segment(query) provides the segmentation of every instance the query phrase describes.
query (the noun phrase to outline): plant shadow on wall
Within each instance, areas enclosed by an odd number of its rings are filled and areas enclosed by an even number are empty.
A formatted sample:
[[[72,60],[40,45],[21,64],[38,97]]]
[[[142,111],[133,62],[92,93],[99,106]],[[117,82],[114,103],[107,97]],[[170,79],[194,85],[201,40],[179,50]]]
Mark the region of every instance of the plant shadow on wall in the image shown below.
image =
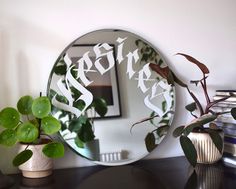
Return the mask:
[[[162,140],[167,134],[172,120],[170,118],[173,113],[174,115],[173,107],[174,109],[174,89],[175,88],[171,87],[163,91],[163,93],[157,94],[161,97],[162,95],[164,98],[161,103],[161,111],[157,112],[153,111],[151,112],[150,116],[132,124],[132,125],[130,129],[131,134],[132,132],[133,127],[144,122],[149,121],[155,128],[153,131],[148,133],[145,138],[145,143],[147,151],[150,152],[156,148]],[[156,50],[154,49],[149,45],[143,41],[139,39],[135,41],[136,46],[139,47],[140,51],[140,64],[146,64],[152,62],[152,64],[156,65],[161,68],[166,66],[166,65],[159,54],[158,54]],[[167,83],[166,77],[162,77],[164,76],[160,74],[158,74],[155,79],[160,83],[163,82]],[[167,84],[164,85],[168,86]]]
[[[187,90],[194,102],[190,103],[185,107],[191,114],[194,118],[190,123],[186,124],[175,129],[173,133],[173,137],[179,137],[181,146],[186,157],[192,166],[196,167],[196,163],[213,163],[220,159],[222,155],[223,151],[223,132],[217,126],[214,122],[220,114],[226,114],[231,113],[232,117],[236,120],[236,108],[232,108],[231,111],[223,112],[215,112],[213,106],[220,102],[224,101],[234,94],[231,94],[218,100],[211,101],[208,94],[207,85],[206,81],[209,73],[209,70],[206,65],[205,65],[194,58],[185,54],[179,53],[176,55],[180,55],[184,57],[190,62],[194,64],[201,70],[203,77],[198,80],[191,80],[190,83],[196,85],[196,86],[200,85],[203,91],[206,101],[205,107],[198,98],[190,89],[187,84],[183,82],[176,76],[172,70],[167,67],[160,67],[159,65],[151,63],[150,68],[167,80],[169,84],[173,85],[176,83]],[[197,138],[202,138],[201,134],[207,134],[208,138],[209,138],[207,142],[212,142],[212,149],[205,149],[197,142]],[[214,152],[219,155],[214,155],[213,159],[206,159]],[[201,135],[193,135],[195,133]],[[153,119],[152,118],[146,119],[148,120]]]
[[[59,121],[50,115],[51,111],[51,105],[48,97],[42,96],[35,99],[28,95],[20,98],[17,104],[17,109],[11,107],[7,107],[0,111],[0,125],[5,128],[0,134],[0,144],[9,147],[14,146],[18,142],[23,146],[25,146],[21,152],[14,158],[12,162],[14,166],[19,166],[23,164],[29,160],[33,158],[35,152],[37,157],[40,153],[32,150],[31,147],[33,148],[39,145],[43,144],[42,152],[46,157],[51,158],[58,158],[64,156],[64,147],[62,143],[54,141],[50,135],[57,133],[60,129],[61,125]],[[39,162],[33,162],[37,164]]]
[[[94,134],[94,119],[97,113],[101,117],[105,116],[108,110],[107,103],[104,98],[93,98],[93,101],[79,117],[76,116],[76,114],[62,109],[60,109],[52,105],[53,114],[57,116],[60,121],[62,126],[61,131],[65,131],[67,128],[71,133],[75,133],[75,137],[66,139],[64,140],[69,140],[73,139],[77,147],[81,148],[85,148],[85,144],[94,140],[96,136]],[[66,90],[70,91],[71,98],[66,97],[63,95],[58,94],[55,90],[51,89],[50,88],[48,96],[53,101],[55,98],[57,102],[70,106],[70,103],[68,99],[75,99],[71,108],[75,108],[79,110],[79,111],[83,111],[86,105],[83,99],[81,99],[82,93],[69,83],[66,82],[66,76],[69,72],[73,77],[73,78],[77,78],[78,73],[77,69],[75,65],[69,68],[70,70],[67,69],[67,65],[64,60],[65,56],[62,56],[59,62],[54,69],[54,73],[58,76],[63,77],[61,81]],[[76,81],[82,85],[80,78]]]

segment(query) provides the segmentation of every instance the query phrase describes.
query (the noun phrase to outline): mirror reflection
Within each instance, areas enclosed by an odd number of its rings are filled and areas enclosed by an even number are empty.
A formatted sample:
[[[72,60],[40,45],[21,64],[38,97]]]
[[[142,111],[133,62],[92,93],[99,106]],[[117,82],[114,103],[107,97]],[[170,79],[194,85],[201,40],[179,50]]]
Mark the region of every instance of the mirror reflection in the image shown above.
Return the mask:
[[[80,155],[97,163],[107,165],[118,165],[127,164],[141,159],[157,147],[168,132],[173,116],[175,95],[173,86],[168,85],[167,81],[150,68],[150,63],[161,65],[164,69],[167,65],[164,60],[151,44],[140,37],[127,31],[117,30],[99,30],[87,34],[79,38],[70,44],[61,54],[52,69],[48,84],[48,93],[53,105],[53,115],[61,120],[62,128],[60,135],[72,149]]]

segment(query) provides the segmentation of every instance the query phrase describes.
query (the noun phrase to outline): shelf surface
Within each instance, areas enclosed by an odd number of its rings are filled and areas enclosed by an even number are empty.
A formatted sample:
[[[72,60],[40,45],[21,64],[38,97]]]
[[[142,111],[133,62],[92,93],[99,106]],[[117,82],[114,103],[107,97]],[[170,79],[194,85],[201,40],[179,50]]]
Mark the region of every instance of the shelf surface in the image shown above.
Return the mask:
[[[10,177],[14,179],[15,183],[11,188],[34,189],[32,188],[49,189],[53,188],[62,189],[92,189],[96,188],[109,189],[133,189],[131,188],[140,189],[151,189],[155,188],[159,189],[193,189],[197,188],[208,189],[235,189],[236,183],[236,168],[228,167],[221,162],[211,165],[197,165],[194,173],[193,169],[186,160],[185,157],[177,157],[175,158],[170,158],[151,160],[143,160],[129,165],[114,167],[97,166],[77,168],[54,170],[52,175],[48,177],[40,179],[30,179],[22,177],[21,174],[9,175]]]

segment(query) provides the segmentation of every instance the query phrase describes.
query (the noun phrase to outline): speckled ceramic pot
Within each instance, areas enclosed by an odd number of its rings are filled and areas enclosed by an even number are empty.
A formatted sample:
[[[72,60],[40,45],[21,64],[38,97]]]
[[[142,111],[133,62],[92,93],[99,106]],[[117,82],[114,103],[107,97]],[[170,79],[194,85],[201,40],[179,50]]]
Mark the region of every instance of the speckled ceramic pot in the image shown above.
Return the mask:
[[[23,164],[19,166],[19,168],[22,172],[23,176],[29,178],[40,178],[48,176],[52,174],[53,163],[52,159],[47,157],[43,154],[42,149],[43,148],[45,144],[38,144],[36,145],[29,145],[27,149],[29,149],[33,151],[33,155],[28,161]],[[26,147],[28,145],[22,144],[20,144],[20,148],[19,151],[23,151]]]
[[[221,154],[214,144],[209,134],[208,133],[194,132],[193,132],[188,135],[188,136],[194,145],[197,152],[197,163],[210,164],[214,163],[221,159],[223,150],[222,150]],[[223,140],[224,135],[222,131],[219,131],[220,135],[222,138]]]

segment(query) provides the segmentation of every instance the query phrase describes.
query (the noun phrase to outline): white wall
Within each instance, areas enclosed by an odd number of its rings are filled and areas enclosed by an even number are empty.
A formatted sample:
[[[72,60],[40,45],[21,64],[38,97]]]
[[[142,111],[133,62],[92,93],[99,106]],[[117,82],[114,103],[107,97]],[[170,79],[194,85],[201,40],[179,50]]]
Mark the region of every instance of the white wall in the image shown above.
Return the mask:
[[[183,79],[187,81],[187,78],[197,79],[200,73],[192,66],[179,57],[173,55],[178,52],[190,54],[206,64],[212,71],[208,80],[210,93],[212,96],[215,89],[236,89],[235,78],[236,68],[235,64],[236,56],[235,52],[236,46],[236,0],[230,0],[158,0],[126,0],[114,1],[102,0],[98,1],[88,0],[44,0],[40,1],[32,0],[15,1],[11,0],[0,0],[0,109],[6,106],[13,106],[20,95],[29,94],[38,95],[40,91],[46,91],[47,80],[51,69],[60,52],[74,39],[90,31],[105,28],[118,28],[128,30],[141,36],[156,46],[165,58],[171,68]],[[169,134],[158,148],[151,153],[147,158],[159,158],[183,155],[177,140]],[[184,110],[184,105],[191,101],[187,94],[184,90],[177,87],[177,107],[173,127],[184,124],[187,120],[191,119]],[[91,165],[92,163],[77,156],[69,150],[65,157],[55,162],[55,168]],[[17,170],[11,166],[10,160],[15,152],[0,146],[0,170],[9,173]]]

